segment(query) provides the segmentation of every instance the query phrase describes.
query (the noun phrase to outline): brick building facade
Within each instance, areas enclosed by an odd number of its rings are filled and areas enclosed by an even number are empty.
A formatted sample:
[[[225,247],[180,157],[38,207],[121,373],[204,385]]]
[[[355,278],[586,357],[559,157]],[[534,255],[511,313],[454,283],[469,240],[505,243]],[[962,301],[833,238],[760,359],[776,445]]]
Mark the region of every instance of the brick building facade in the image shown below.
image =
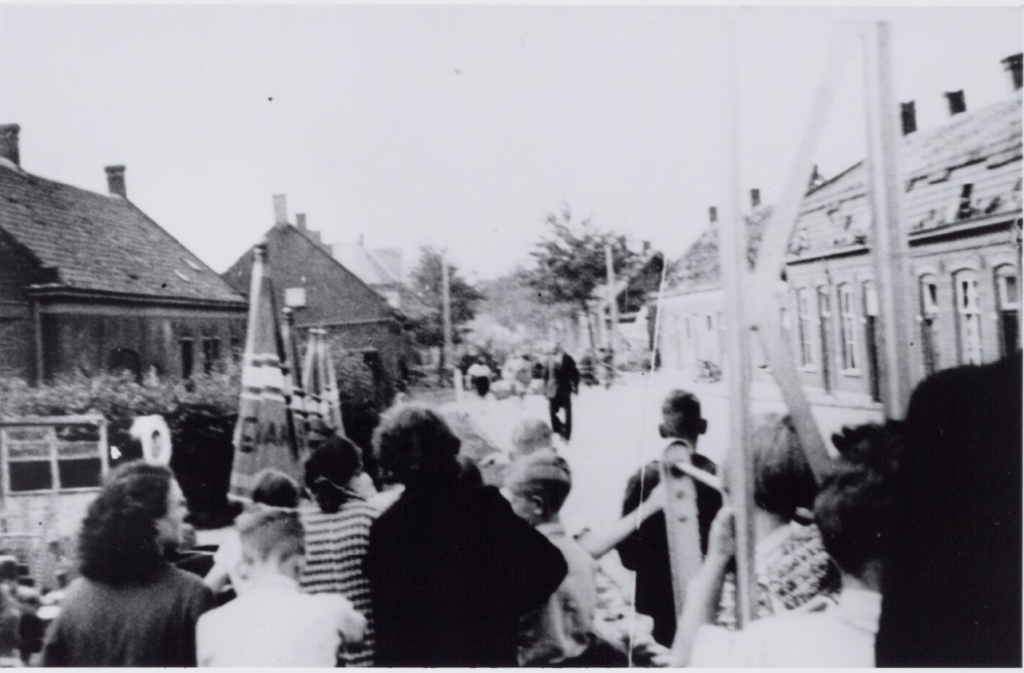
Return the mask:
[[[298,226],[288,222],[286,203],[282,195],[275,198],[276,223],[266,234],[268,265],[273,278],[278,307],[291,306],[295,311],[296,326],[301,331],[314,327],[327,329],[329,341],[346,350],[362,353],[366,362],[377,375],[385,373],[391,381],[401,379],[406,371],[409,345],[398,314],[385,299],[335,259],[330,246],[322,242],[319,232],[308,229],[304,215],[297,215]],[[239,293],[249,293],[252,265],[252,252],[250,248],[222,276]]]
[[[20,165],[18,125],[0,126],[0,375],[37,381],[75,372],[88,374],[125,369],[138,376],[152,369],[161,374],[186,377],[221,366],[233,347],[244,342],[246,302],[217,275],[127,198],[123,166],[106,167],[110,194],[98,194],[27,173]]]
[[[949,119],[938,127],[918,132],[911,107],[904,105],[904,134],[899,152],[904,188],[900,225],[907,231],[914,296],[913,373],[918,380],[937,370],[958,365],[991,362],[1020,347],[1019,234],[1022,210],[1020,58],[1012,57],[1004,62],[1014,75],[1015,93],[1009,98],[974,112],[962,111],[962,95],[959,91]],[[828,394],[879,401],[878,307],[870,245],[870,214],[863,161],[828,181],[813,184],[803,202],[789,246],[785,283],[779,283],[784,326],[790,334],[794,357],[806,387]],[[720,364],[725,335],[721,331],[723,306],[715,221],[672,268],[672,286],[663,301],[661,344],[663,365],[696,373],[702,359]],[[753,260],[761,230],[772,212],[755,203],[747,220]],[[765,357],[757,353],[758,378],[769,379]]]

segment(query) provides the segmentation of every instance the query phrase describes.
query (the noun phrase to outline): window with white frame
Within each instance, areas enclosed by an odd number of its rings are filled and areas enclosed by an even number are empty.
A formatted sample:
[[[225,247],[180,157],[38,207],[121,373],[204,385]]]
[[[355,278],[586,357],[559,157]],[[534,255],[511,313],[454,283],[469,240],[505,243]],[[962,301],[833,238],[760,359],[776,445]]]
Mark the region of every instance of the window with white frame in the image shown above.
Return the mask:
[[[848,371],[857,369],[856,342],[856,312],[852,286],[848,284],[843,284],[838,287],[839,306],[841,323],[841,342],[842,368]]]
[[[1016,268],[1010,264],[996,268],[996,294],[998,303],[1002,354],[1006,355],[1015,352],[1019,346],[1019,319],[1020,297],[1019,280]]]
[[[830,288],[826,286],[817,288],[818,312],[818,328],[821,357],[825,387],[828,391],[832,386],[831,373],[833,365],[832,353],[833,325],[832,305]]]
[[[967,270],[959,273],[955,276],[957,314],[959,325],[959,350],[961,364],[982,364],[981,324],[981,311],[978,298],[978,280],[976,272]]]
[[[811,288],[806,288],[798,291],[797,296],[799,350],[801,366],[806,367],[814,367],[813,336],[813,307],[814,297]]]
[[[938,322],[939,314],[938,291],[938,279],[932,275],[921,276],[920,283],[922,342],[922,354],[925,373],[930,374],[936,371],[939,367],[938,338]]]
[[[105,469],[105,450],[97,425],[90,423],[57,426],[50,425],[7,427],[0,429],[4,482],[1,486],[10,494],[26,493],[55,492],[82,489],[92,489],[100,487]]]

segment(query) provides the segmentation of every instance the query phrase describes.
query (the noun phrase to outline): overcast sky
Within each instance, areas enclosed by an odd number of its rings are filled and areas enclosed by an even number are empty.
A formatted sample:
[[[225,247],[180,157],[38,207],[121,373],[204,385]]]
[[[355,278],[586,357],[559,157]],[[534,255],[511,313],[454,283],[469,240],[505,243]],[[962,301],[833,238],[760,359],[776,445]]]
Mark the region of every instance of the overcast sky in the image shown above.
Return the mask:
[[[729,18],[738,16],[742,186],[761,188],[766,202],[779,197],[823,70],[833,22],[842,19],[875,17],[893,20],[895,83],[900,100],[917,100],[919,128],[941,124],[946,116],[942,92],[964,88],[969,111],[1011,95],[1000,59],[1023,50],[1019,9],[787,9],[615,8],[266,6],[178,7],[3,6],[0,10],[0,122],[21,124],[21,159],[25,170],[89,189],[106,191],[103,165],[126,163],[129,197],[217,271],[223,271],[273,224],[271,195],[286,192],[291,213],[304,212],[328,242],[355,240],[361,233],[372,247],[404,247],[408,260],[424,242],[449,249],[455,262],[480,278],[491,278],[526,260],[530,245],[544,231],[543,216],[565,200],[578,215],[592,215],[598,225],[646,238],[675,257],[706,226],[708,206],[719,202],[727,92],[724,78]],[[864,156],[860,58],[855,47],[817,160],[826,176],[837,173]]]

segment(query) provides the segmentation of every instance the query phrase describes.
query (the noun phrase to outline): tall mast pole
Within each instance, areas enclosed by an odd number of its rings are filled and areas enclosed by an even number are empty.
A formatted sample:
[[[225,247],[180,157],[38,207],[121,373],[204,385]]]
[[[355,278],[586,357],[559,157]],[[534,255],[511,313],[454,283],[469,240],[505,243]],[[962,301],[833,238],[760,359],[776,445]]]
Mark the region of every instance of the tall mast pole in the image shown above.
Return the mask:
[[[748,278],[747,233],[742,213],[739,176],[737,29],[735,19],[730,27],[727,80],[729,84],[727,110],[726,164],[722,219],[719,242],[720,262],[727,312],[726,371],[730,401],[729,428],[730,451],[727,459],[733,462],[733,481],[730,495],[734,512],[737,547],[737,617],[741,628],[749,624],[753,617],[752,606],[756,604],[756,580],[754,570],[753,485],[752,462],[750,455],[750,389],[752,372],[751,331],[745,310],[743,279]]]
[[[890,26],[884,22],[873,22],[864,26],[865,53],[864,70],[867,111],[868,159],[867,168],[872,219],[872,253],[881,322],[879,351],[882,355],[879,368],[886,414],[889,418],[903,419],[911,391],[911,317],[916,312],[911,309],[908,266],[908,240],[900,221],[900,202],[902,194],[898,157],[897,107],[893,89],[891,59]]]

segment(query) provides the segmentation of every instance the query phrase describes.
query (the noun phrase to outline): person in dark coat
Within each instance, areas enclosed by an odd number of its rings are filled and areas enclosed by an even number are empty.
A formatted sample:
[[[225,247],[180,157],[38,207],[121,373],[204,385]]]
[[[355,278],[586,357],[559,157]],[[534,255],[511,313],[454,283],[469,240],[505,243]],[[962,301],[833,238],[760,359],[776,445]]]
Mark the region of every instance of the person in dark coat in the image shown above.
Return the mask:
[[[464,479],[457,457],[461,443],[440,414],[425,406],[406,403],[386,412],[374,436],[375,453],[389,478],[406,486],[401,498],[373,523],[364,570],[370,581],[375,610],[378,667],[516,667],[520,617],[543,605],[564,579],[569,569],[560,551],[541,534],[517,516],[498,490]]]
[[[675,634],[677,618],[669,556],[668,539],[664,511],[660,510],[643,520],[638,529],[619,543],[616,548],[625,567],[636,572],[636,611],[651,616],[654,622],[653,638],[660,644],[670,648]],[[669,393],[662,405],[662,422],[659,428],[660,435],[670,443],[683,439],[692,448],[691,461],[693,466],[710,474],[716,474],[717,465],[697,451],[699,437],[706,432],[707,422],[702,416],[699,399],[691,393],[679,389]],[[651,462],[631,478],[627,486],[623,507],[623,516],[629,515],[648,499],[661,480],[660,460]],[[695,482],[701,555],[706,553],[711,524],[722,505],[722,497],[718,491],[700,482]]]
[[[1019,352],[991,365],[961,367],[940,372],[921,383],[912,394],[905,421],[906,446],[897,467],[895,528],[883,582],[882,614],[875,646],[878,667],[1020,667],[1022,662],[1022,449],[1022,356]]]
[[[561,435],[566,442],[570,441],[572,430],[572,402],[571,395],[578,392],[580,380],[580,375],[574,359],[567,353],[563,351],[561,345],[555,344],[549,356],[544,375],[544,387],[545,395],[548,399],[552,427],[555,433]],[[563,408],[565,412],[565,421],[561,419],[558,414]]]
[[[41,664],[46,667],[196,667],[195,629],[199,617],[214,605],[213,595],[200,578],[172,566],[166,555],[178,540],[184,512],[184,498],[169,469],[136,461],[117,468],[89,508],[80,533],[79,550],[81,577],[70,585],[59,615],[49,631]]]

